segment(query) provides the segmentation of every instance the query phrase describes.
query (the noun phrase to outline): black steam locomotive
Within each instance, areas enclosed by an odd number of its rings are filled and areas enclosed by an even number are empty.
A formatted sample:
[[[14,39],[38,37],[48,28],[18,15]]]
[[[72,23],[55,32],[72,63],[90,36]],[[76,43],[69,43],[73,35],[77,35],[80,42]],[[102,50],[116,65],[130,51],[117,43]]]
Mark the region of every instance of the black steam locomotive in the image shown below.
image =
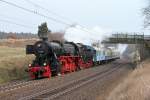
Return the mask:
[[[32,64],[29,64],[28,71],[32,79],[36,79],[46,77],[48,78],[52,76],[53,75],[57,75],[64,74],[69,72],[73,72],[81,69],[88,68],[93,66],[93,61],[95,54],[96,56],[96,51],[93,47],[86,45],[84,45],[80,43],[66,42],[53,41],[41,40],[42,41],[38,41],[33,45],[27,45],[26,48],[26,54],[33,54],[35,55],[35,59],[33,60]]]

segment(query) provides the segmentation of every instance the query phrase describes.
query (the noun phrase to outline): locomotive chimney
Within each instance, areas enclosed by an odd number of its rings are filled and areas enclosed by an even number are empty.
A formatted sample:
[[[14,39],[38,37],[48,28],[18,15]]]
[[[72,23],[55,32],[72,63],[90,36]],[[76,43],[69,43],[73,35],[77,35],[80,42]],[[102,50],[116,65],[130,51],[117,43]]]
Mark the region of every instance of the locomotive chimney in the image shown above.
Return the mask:
[[[43,37],[42,40],[44,41],[48,41],[48,37]]]

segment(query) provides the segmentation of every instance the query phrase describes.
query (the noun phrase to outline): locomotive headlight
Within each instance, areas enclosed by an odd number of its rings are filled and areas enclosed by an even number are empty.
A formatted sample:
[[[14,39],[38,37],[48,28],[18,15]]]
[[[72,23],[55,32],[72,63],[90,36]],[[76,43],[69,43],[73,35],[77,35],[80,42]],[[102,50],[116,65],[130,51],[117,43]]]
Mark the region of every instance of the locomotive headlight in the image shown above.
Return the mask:
[[[45,66],[48,64],[44,63],[42,64]]]
[[[27,65],[30,67],[33,65],[31,64]]]

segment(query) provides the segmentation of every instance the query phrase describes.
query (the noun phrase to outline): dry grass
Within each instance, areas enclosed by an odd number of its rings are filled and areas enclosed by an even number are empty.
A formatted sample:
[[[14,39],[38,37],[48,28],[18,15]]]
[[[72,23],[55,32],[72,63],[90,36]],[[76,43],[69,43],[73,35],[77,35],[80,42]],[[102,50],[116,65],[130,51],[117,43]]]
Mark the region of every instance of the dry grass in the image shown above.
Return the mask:
[[[14,47],[0,46],[0,83],[2,83],[14,80],[27,78],[27,74],[24,70],[26,69],[24,68],[27,68],[28,63],[32,61],[33,57],[34,56],[26,56],[25,52],[25,48],[18,47]]]
[[[106,100],[150,100],[150,76],[149,78],[150,74],[150,60],[147,60],[143,62],[142,61],[141,65],[138,65],[138,69],[134,70],[131,74],[129,74],[127,78],[114,89],[108,97],[108,99]]]
[[[24,47],[28,44],[32,44],[36,42],[37,41],[39,40],[37,39],[1,39],[0,42],[0,46],[3,46],[14,47],[12,48],[17,47],[21,47],[26,48]]]

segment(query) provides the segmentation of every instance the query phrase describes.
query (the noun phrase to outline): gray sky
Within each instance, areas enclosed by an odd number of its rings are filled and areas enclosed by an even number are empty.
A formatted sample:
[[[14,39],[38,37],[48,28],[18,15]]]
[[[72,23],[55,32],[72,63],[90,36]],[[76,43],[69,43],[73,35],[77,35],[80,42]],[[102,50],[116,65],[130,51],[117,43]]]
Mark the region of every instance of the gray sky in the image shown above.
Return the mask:
[[[88,28],[100,27],[101,28],[108,29],[115,32],[143,32],[143,22],[142,9],[145,5],[146,0],[29,0],[31,1],[40,5],[68,19],[72,21],[70,24],[77,23],[85,26]],[[0,1],[0,30],[10,32],[8,31],[19,32],[32,32],[36,33],[37,31],[37,25],[38,25],[42,22],[46,21],[48,24],[49,29],[53,31],[59,30],[63,30],[68,27],[68,26],[54,22],[50,20],[31,13],[22,10],[6,4],[1,2]],[[28,0],[5,0],[16,4],[29,9],[38,11],[39,12],[44,14],[44,15],[52,17],[61,20],[65,20],[60,18],[37,7],[32,5],[31,3],[27,2]],[[19,26],[6,23],[2,22],[1,20],[7,20],[18,23],[27,25],[32,27],[33,28],[29,28],[19,27]]]

